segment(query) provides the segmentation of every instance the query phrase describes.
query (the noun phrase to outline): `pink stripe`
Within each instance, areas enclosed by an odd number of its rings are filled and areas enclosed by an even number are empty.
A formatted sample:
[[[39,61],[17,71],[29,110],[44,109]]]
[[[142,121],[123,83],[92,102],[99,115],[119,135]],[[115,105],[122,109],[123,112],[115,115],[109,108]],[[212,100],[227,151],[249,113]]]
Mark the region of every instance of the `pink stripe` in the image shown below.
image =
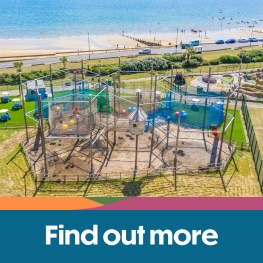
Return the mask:
[[[253,197],[224,198],[214,197],[211,198],[195,197],[196,198],[188,197],[132,197],[97,208],[94,209],[99,210],[263,210],[263,198]]]

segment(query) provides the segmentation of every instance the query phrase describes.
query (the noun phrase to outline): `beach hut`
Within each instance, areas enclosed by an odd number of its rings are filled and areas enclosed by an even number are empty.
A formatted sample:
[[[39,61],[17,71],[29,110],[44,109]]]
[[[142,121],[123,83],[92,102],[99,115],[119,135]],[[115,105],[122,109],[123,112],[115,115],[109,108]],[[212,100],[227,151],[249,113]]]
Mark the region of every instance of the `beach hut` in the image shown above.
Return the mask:
[[[130,132],[134,135],[141,135],[144,133],[145,127],[145,123],[147,118],[147,114],[139,107],[138,106],[135,110],[128,115],[129,123],[129,128]]]

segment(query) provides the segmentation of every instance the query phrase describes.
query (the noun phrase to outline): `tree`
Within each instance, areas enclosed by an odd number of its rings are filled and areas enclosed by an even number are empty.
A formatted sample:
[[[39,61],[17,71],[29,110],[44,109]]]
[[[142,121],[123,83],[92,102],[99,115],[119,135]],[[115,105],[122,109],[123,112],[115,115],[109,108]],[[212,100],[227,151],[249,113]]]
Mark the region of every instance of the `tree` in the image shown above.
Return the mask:
[[[60,60],[63,64],[65,70],[66,67],[66,63],[67,65],[68,60],[66,56],[62,56],[60,59]]]
[[[23,61],[22,63],[22,61],[18,61],[13,63],[14,66],[17,70],[17,72],[22,72]]]
[[[190,58],[197,53],[195,51],[192,47],[186,47],[186,52],[184,54],[186,58],[187,62],[189,62]]]

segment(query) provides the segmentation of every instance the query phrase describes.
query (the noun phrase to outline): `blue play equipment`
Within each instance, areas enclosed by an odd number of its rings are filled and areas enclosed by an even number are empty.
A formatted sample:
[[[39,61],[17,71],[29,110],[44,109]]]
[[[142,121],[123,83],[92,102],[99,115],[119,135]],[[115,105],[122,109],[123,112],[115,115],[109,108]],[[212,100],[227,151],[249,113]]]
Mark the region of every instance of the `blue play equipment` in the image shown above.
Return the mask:
[[[6,113],[1,116],[0,117],[0,121],[7,121],[11,119],[11,115],[7,113]]]
[[[224,120],[224,99],[222,98],[209,103],[207,99],[203,102],[199,102],[198,105],[194,103],[183,103],[180,117],[181,121],[180,125],[183,127],[198,129],[210,129],[211,124],[217,125],[217,127],[221,125]],[[170,91],[166,93],[165,100],[155,111],[152,110],[147,112],[148,117],[146,123],[145,131],[150,130],[153,126],[158,124],[163,125],[167,122],[168,118],[171,123],[178,123],[178,117],[180,109],[180,105],[178,95],[174,92]]]
[[[10,99],[12,98],[7,97],[9,96],[5,96],[1,98],[2,103],[7,103],[12,100]]]
[[[22,104],[20,103],[15,103],[12,107],[13,110],[20,109],[22,109]]]
[[[128,107],[128,112],[131,112],[135,110],[137,108],[135,107]]]

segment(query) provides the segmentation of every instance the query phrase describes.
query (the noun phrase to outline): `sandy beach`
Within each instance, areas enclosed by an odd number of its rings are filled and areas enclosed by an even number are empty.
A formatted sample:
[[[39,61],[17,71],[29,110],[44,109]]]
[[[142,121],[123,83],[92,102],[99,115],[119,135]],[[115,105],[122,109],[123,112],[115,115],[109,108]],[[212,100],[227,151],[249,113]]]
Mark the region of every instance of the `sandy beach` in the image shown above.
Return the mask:
[[[184,32],[178,31],[178,36],[176,31],[174,32],[162,34],[162,33],[149,32],[148,34],[139,34],[133,35],[124,33],[109,35],[100,35],[96,36],[92,35],[52,38],[32,38],[10,39],[0,39],[0,58],[11,57],[39,55],[50,55],[68,51],[74,52],[93,50],[91,51],[121,48],[138,48],[146,46],[138,42],[134,39],[140,39],[155,43],[159,43],[165,46],[173,46],[177,44],[186,43],[194,39],[200,39],[201,44],[212,43],[219,39],[224,39],[233,38],[238,39],[242,37],[249,38],[251,34],[255,37],[263,37],[263,28],[256,28],[252,33],[252,29],[237,29],[217,31],[204,31],[196,33],[193,33],[189,31]]]

